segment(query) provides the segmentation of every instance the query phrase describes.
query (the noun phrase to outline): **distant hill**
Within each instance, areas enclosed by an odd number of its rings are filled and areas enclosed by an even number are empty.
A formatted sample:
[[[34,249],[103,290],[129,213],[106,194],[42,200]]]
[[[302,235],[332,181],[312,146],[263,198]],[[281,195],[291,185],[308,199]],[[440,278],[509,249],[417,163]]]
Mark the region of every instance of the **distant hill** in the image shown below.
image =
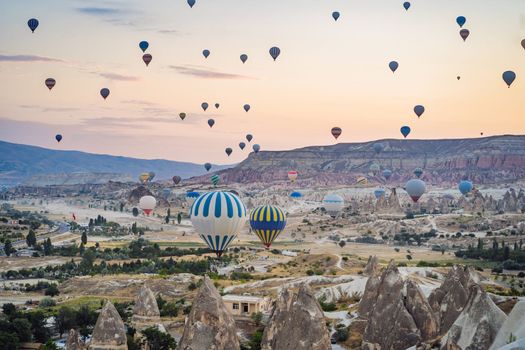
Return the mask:
[[[149,160],[118,156],[93,154],[76,151],[51,150],[39,147],[11,143],[0,141],[0,186],[11,186],[23,183],[36,185],[85,183],[91,181],[103,182],[112,179],[116,181],[135,180],[140,173],[151,171],[156,173],[155,180],[168,179],[175,175],[185,178],[201,175],[206,172],[202,164],[164,160]],[[221,170],[229,167],[214,165],[212,170]]]

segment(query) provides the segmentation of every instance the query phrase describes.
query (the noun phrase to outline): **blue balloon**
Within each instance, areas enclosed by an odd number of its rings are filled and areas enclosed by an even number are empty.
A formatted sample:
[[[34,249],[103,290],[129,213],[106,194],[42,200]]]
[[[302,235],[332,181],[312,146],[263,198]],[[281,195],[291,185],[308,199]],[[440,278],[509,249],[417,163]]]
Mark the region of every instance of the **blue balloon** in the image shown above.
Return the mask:
[[[385,190],[381,188],[374,190],[374,194],[376,198],[377,199],[378,199],[383,196],[385,195]]]
[[[301,198],[302,196],[302,194],[301,193],[297,191],[293,191],[290,195],[290,197],[295,198]]]
[[[405,138],[410,134],[411,130],[409,126],[402,126],[400,129],[401,133],[404,137]]]
[[[277,47],[274,47],[270,48],[269,52],[271,56],[274,60],[275,61],[278,57],[280,54],[281,50]]]
[[[392,171],[389,169],[384,169],[382,173],[386,180],[388,180],[391,176],[392,175]]]
[[[273,242],[284,229],[286,225],[286,215],[282,209],[276,206],[268,205],[261,205],[253,210],[250,216],[250,225],[252,229],[267,248],[269,248]]]
[[[247,61],[248,57],[249,56],[245,54],[241,54],[240,56],[240,60],[241,60],[243,64]]]
[[[61,141],[63,137],[62,136],[61,134],[57,134],[55,137],[56,141],[59,142]]]
[[[187,0],[187,2],[191,9],[194,5],[195,5],[196,1],[197,0]]]
[[[393,73],[398,69],[399,65],[397,61],[392,61],[389,63],[389,67]]]
[[[338,11],[334,11],[332,14],[332,18],[333,17],[336,22],[340,16],[340,13]]]
[[[409,9],[411,5],[410,2],[405,2],[404,1],[403,6],[405,9],[406,10],[408,10]]]
[[[425,111],[425,107],[421,105],[417,105],[414,107],[414,111],[415,113],[418,117],[419,118]]]
[[[150,44],[146,41],[141,41],[139,44],[139,48],[144,52],[148,49],[149,45]]]
[[[242,151],[246,146],[246,144],[244,142],[240,142],[239,145],[239,147]]]
[[[510,89],[511,84],[513,83],[516,78],[516,74],[512,71],[507,71],[502,74],[503,79]]]
[[[466,23],[466,18],[464,16],[460,16],[456,18],[456,20],[457,24],[461,27],[460,28]]]
[[[422,170],[424,169],[422,169],[418,167],[419,168],[415,168],[413,172],[416,177],[419,178],[421,177],[424,171]]]
[[[374,151],[378,154],[381,153],[384,148],[384,145],[381,143],[374,143],[373,147]]]
[[[111,91],[107,88],[104,88],[100,90],[100,92],[101,96],[105,99],[109,96],[110,92]]]
[[[33,18],[30,18],[27,23],[31,31],[34,33],[34,32],[39,25],[39,21],[37,19]]]
[[[209,54],[210,56],[210,51],[206,49],[202,51],[202,53],[205,58],[208,58]]]
[[[212,168],[212,165],[209,163],[205,163],[204,166],[207,172],[208,171]]]
[[[466,180],[462,180],[459,184],[458,187],[459,191],[464,195],[466,195],[473,190],[473,186],[472,182]]]
[[[254,152],[257,153],[260,151],[260,145],[256,144],[254,144],[252,148],[253,148]]]
[[[196,191],[189,191],[186,193],[186,197],[189,198],[198,198],[200,195],[200,193]]]

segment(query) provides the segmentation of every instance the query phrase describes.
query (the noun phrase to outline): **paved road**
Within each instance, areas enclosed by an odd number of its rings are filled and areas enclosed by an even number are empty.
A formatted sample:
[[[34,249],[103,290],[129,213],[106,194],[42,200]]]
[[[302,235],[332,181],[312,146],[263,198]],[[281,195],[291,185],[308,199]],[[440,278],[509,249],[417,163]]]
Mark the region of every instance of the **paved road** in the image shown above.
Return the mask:
[[[41,243],[49,237],[69,232],[70,227],[69,223],[63,222],[55,222],[54,225],[55,223],[54,229],[46,233],[38,235],[37,238],[37,243]],[[16,248],[23,248],[27,247],[27,244],[25,239],[21,240],[20,240],[13,242],[12,243],[13,247]],[[0,250],[2,251],[4,250],[4,246],[2,245]]]

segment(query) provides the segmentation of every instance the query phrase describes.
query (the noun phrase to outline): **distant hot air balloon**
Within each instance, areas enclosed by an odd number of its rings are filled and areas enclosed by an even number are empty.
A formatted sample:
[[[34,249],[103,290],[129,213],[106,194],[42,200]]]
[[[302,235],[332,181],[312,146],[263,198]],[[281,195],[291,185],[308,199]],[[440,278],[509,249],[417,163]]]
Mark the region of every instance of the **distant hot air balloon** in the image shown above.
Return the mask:
[[[524,38],[521,42],[521,46],[525,49],[525,40]]]
[[[220,105],[219,103],[215,103],[215,105],[214,105],[216,109],[219,109]]]
[[[152,55],[150,54],[144,54],[143,56],[143,60],[147,67],[148,65],[149,67],[149,64],[152,60]]]
[[[173,176],[172,179],[175,185],[179,184],[181,181],[182,180],[180,176]]]
[[[300,198],[302,197],[302,193],[298,191],[293,191],[290,195],[291,198]]]
[[[426,191],[426,187],[425,182],[419,179],[411,179],[406,183],[405,188],[406,191],[411,198],[414,202],[417,202],[425,192]]]
[[[418,117],[419,118],[425,111],[425,107],[421,105],[416,105],[414,108],[414,112]]]
[[[268,249],[274,241],[284,229],[286,225],[286,214],[282,209],[276,206],[268,205],[262,205],[255,208],[250,215],[250,224],[251,228]]]
[[[59,142],[61,141],[63,137],[62,136],[61,134],[57,134],[55,137],[56,141]]]
[[[379,188],[374,191],[374,196],[375,194],[376,199],[378,199],[384,196],[385,194],[385,190],[383,188]]]
[[[482,132],[479,134],[482,136],[485,134]]]
[[[339,19],[340,15],[340,14],[338,11],[334,11],[332,14],[333,19],[336,21]]]
[[[420,178],[422,176],[423,172],[424,172],[422,168],[418,167],[413,170],[413,174],[418,178]]]
[[[371,164],[370,168],[370,172],[372,172],[375,176],[380,170],[380,165],[376,163],[372,163],[374,164]]]
[[[473,186],[472,182],[466,180],[462,180],[458,185],[458,188],[460,192],[464,195],[466,195],[473,190]]]
[[[149,173],[143,173],[139,175],[139,181],[143,184],[145,184],[149,179]]]
[[[53,87],[54,87],[56,83],[55,79],[51,78],[47,78],[45,81],[45,84],[50,91]]]
[[[39,21],[37,19],[33,18],[32,18],[27,21],[28,26],[32,32],[33,33],[39,25]]]
[[[400,131],[401,133],[404,137],[405,138],[409,135],[411,131],[410,127],[406,126],[402,126],[404,127],[401,127]]]
[[[463,16],[458,16],[456,19],[456,23],[461,27],[459,28],[463,27],[463,26],[466,22],[466,18]]]
[[[260,145],[256,144],[255,143],[252,147],[253,151],[256,153],[258,153],[260,150]]]
[[[207,122],[211,129],[212,126],[213,128],[213,126],[215,123],[214,119],[209,119],[208,122]]]
[[[246,144],[244,142],[240,142],[239,145],[239,147],[242,151],[246,146]]]
[[[269,52],[271,56],[274,60],[275,61],[278,57],[280,55],[281,51],[278,47],[274,47],[270,48]]]
[[[209,163],[205,163],[204,166],[204,168],[207,170],[205,171],[209,171],[212,167],[213,166]]]
[[[376,154],[378,154],[382,152],[384,148],[384,145],[381,143],[374,143],[373,148]]]
[[[141,41],[139,44],[139,48],[144,52],[148,49],[149,45],[150,44],[146,41]]]
[[[109,96],[110,92],[111,91],[107,88],[102,88],[100,91],[100,95],[105,99]]]
[[[510,87],[516,78],[516,74],[512,71],[505,71],[502,75],[502,77],[505,82],[508,86],[510,89]]]
[[[225,149],[225,152],[229,157],[233,151],[232,148],[229,147]]]
[[[409,11],[407,10],[411,7],[411,3],[409,2],[405,2],[404,1],[403,6],[405,9],[405,10]]]
[[[339,127],[334,127],[331,129],[331,133],[336,140],[338,139],[338,138],[342,133],[342,129]]]
[[[150,171],[148,174],[149,176],[149,180],[150,182],[154,180],[152,179],[154,179],[156,175],[155,172]]]
[[[247,61],[248,57],[249,56],[245,54],[241,54],[240,56],[240,60],[241,60],[243,64]]]
[[[397,61],[392,61],[389,63],[389,67],[390,69],[393,73],[398,69],[399,65]]]
[[[389,169],[384,169],[382,173],[383,177],[387,180],[391,177],[392,173],[393,172]]]
[[[202,51],[203,56],[206,58],[208,58],[210,54],[210,51],[206,49]]]
[[[251,106],[249,104],[245,104],[243,107],[243,109],[247,112],[250,110]]]
[[[187,2],[191,9],[194,5],[195,5],[196,1],[197,0],[187,0]]]
[[[292,170],[288,172],[288,178],[292,183],[295,182],[298,176],[298,172]]]
[[[358,177],[356,181],[356,185],[364,186],[368,184],[368,179],[365,177],[362,176]]]
[[[193,204],[196,199],[200,197],[200,193],[195,191],[189,191],[186,193],[186,197],[185,197],[187,202],[190,206],[191,207],[192,203]]]
[[[181,119],[182,120],[184,120],[186,117],[186,113],[182,112],[184,113],[180,113],[179,116]]]
[[[252,138],[253,140],[253,135],[249,134],[246,135],[246,140],[249,142],[251,142]]]
[[[238,196],[230,192],[217,191],[213,191],[204,194],[197,199],[193,204],[191,210],[191,220],[196,232],[198,232],[201,238],[219,258],[237,236],[237,235],[243,227],[246,221],[246,208]]]
[[[203,102],[201,105],[201,108],[204,110],[202,111],[206,111],[207,110],[209,106],[207,102]]]
[[[218,184],[220,180],[220,176],[216,174],[215,174],[210,177],[210,180],[213,185],[213,186],[217,186],[217,184]]]
[[[136,217],[139,215],[139,212],[138,208],[134,207],[132,210],[132,214],[135,218]]]
[[[460,76],[457,76],[457,77],[458,82],[461,78]]]
[[[142,197],[141,197],[139,201],[139,207],[148,217],[156,206],[156,200],[153,196],[147,195]]]
[[[336,218],[342,211],[344,207],[344,201],[342,197],[336,194],[327,194],[323,199],[323,206],[326,211],[332,218]]]
[[[470,35],[470,31],[467,29],[461,29],[460,31],[460,35],[463,40],[466,41],[466,40],[469,36]]]

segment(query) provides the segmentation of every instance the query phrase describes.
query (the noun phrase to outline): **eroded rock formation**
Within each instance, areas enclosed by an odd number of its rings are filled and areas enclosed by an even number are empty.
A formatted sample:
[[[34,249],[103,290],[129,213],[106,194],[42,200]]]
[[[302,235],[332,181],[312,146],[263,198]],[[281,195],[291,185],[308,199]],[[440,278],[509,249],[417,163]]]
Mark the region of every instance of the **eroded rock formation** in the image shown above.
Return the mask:
[[[128,350],[127,343],[126,330],[123,322],[118,312],[114,306],[110,301],[107,301],[100,313],[93,331],[91,341],[89,347],[90,350]]]
[[[133,310],[132,323],[135,328],[140,331],[148,327],[160,322],[160,313],[155,296],[151,290],[145,285],[143,285],[135,299],[135,304]]]

